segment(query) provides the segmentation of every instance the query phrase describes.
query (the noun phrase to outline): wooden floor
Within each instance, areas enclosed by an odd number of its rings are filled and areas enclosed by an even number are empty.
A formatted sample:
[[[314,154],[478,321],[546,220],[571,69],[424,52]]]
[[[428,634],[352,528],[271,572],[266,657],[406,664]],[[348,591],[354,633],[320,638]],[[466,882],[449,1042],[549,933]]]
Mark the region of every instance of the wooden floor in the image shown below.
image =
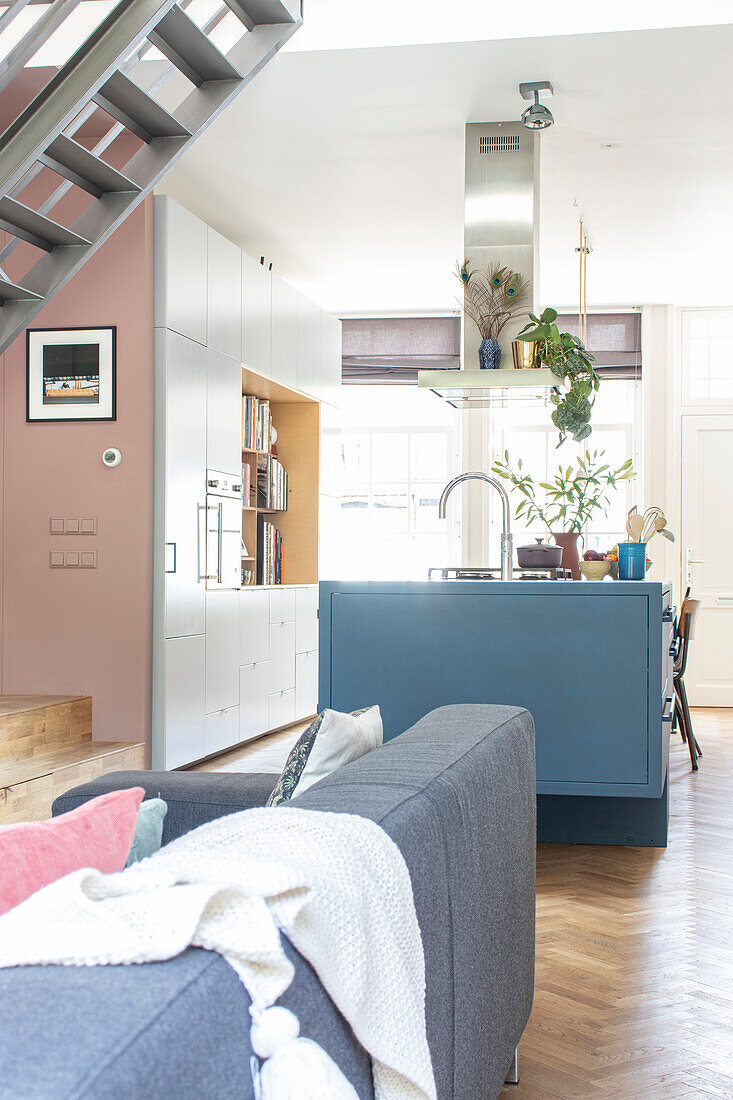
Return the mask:
[[[704,709],[694,712],[695,729],[704,753],[698,774],[691,773],[688,751],[677,736],[673,737],[670,793],[671,833],[667,850],[543,845],[538,847],[537,957],[534,1011],[520,1047],[520,1085],[503,1089],[502,1100],[602,1100],[673,1100],[697,1097],[733,1098],[733,710]]]
[[[501,1100],[677,1100],[708,1097],[733,1099],[733,710],[695,710],[694,725],[704,753],[697,775],[690,772],[689,754],[678,736],[673,737],[670,774],[671,832],[668,849],[540,845],[538,849],[537,953],[534,1011],[520,1047],[520,1085],[505,1087]],[[202,766],[206,769],[279,771],[299,728],[268,737]]]

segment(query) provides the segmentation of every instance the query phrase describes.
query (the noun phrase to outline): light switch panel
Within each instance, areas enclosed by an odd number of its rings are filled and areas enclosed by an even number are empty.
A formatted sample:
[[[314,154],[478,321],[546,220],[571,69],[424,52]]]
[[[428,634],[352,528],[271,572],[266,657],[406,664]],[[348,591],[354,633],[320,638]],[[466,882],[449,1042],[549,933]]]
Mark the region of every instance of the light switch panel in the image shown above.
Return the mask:
[[[79,567],[79,563],[80,555],[78,551],[67,551],[65,554],[65,567]]]
[[[97,516],[94,517],[82,517],[80,520],[80,526],[79,533],[85,535],[97,535]]]
[[[78,518],[65,518],[65,534],[78,534],[79,530],[80,522]]]
[[[51,550],[50,555],[49,564],[51,568],[64,568],[64,555],[63,551],[55,551]]]
[[[49,528],[50,534],[63,534],[65,527],[65,521],[63,517],[51,517],[49,523]]]
[[[80,551],[80,568],[97,568],[97,551]]]

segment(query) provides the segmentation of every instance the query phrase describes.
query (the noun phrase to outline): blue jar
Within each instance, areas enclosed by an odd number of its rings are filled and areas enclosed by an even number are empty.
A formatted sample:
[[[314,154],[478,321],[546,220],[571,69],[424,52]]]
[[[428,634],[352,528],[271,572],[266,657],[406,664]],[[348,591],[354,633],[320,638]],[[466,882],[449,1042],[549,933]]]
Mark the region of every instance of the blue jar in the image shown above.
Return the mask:
[[[487,338],[480,341],[478,352],[480,369],[484,370],[489,369],[498,369],[500,364],[501,356],[501,348],[498,340],[493,338]]]
[[[618,544],[618,574],[619,580],[644,580],[646,572],[646,552],[647,546],[646,542],[623,542]]]

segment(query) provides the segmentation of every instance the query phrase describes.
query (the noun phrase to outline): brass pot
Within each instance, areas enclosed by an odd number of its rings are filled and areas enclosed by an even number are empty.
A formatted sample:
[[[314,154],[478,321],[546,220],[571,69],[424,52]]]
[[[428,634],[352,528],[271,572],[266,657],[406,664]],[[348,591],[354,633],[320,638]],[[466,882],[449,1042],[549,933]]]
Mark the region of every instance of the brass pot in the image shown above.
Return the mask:
[[[538,356],[538,341],[513,340],[512,343],[512,352],[513,364],[515,369],[534,369],[539,367]]]

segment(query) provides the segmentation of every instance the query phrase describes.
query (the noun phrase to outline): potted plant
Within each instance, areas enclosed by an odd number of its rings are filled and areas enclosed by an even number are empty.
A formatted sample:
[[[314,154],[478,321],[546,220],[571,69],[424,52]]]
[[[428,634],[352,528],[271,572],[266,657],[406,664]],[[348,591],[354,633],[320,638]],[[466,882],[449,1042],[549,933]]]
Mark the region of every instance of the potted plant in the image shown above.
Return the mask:
[[[529,313],[530,321],[518,336],[518,340],[535,342],[537,359],[551,371],[566,388],[554,390],[550,399],[555,406],[552,419],[560,434],[558,446],[562,444],[568,435],[578,442],[587,438],[593,431],[590,422],[595,395],[600,385],[600,378],[593,368],[594,357],[589,353],[580,339],[569,332],[561,333],[556,323],[557,311],[549,306],[539,317]]]
[[[479,363],[481,369],[495,369],[499,367],[501,353],[498,338],[508,321],[522,312],[522,308],[526,303],[531,283],[519,274],[497,263],[484,270],[472,270],[470,262],[467,258],[463,264],[458,266],[457,275],[464,287],[464,309],[467,316],[474,322],[482,338],[479,347]]]
[[[632,480],[636,475],[630,458],[616,468],[603,461],[606,452],[596,450],[592,453],[588,451],[578,459],[576,465],[559,466],[551,481],[537,481],[523,471],[521,458],[514,464],[506,450],[503,459],[494,460],[492,472],[507,481],[522,497],[515,510],[515,516],[530,524],[540,523],[563,549],[563,567],[570,569],[574,580],[580,579],[579,558],[577,545],[578,539],[596,512],[607,513],[611,495],[618,482]]]

